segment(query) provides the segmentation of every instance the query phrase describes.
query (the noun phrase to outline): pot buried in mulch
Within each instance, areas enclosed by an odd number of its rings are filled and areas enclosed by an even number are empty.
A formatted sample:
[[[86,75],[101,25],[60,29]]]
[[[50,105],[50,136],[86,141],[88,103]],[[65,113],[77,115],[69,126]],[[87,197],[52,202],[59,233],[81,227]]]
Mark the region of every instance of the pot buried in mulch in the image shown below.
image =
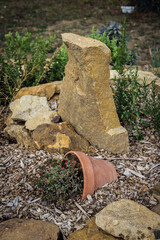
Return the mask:
[[[83,186],[83,192],[82,199],[85,199],[89,193],[91,196],[95,191],[95,190],[104,185],[107,183],[109,183],[116,180],[117,178],[117,174],[115,168],[112,163],[108,162],[108,161],[88,156],[82,152],[76,151],[69,151],[69,152],[65,154],[64,159],[67,157],[68,160],[75,160],[75,158],[78,158],[79,162],[80,161],[83,173],[84,183]]]

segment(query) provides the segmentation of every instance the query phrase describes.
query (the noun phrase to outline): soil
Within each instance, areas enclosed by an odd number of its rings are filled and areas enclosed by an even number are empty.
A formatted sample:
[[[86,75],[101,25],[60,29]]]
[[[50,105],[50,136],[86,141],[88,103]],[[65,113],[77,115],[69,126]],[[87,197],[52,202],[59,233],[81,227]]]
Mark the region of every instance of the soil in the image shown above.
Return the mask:
[[[53,0],[25,1],[20,0],[18,1],[7,1],[2,0],[0,3],[0,39],[1,51],[5,40],[4,35],[10,31],[14,33],[17,31],[23,33],[26,31],[30,31],[34,35],[41,34],[47,37],[49,33],[56,34],[57,38],[55,44],[55,48],[61,44],[61,33],[70,32],[85,36],[91,33],[92,27],[98,28],[108,24],[112,21],[116,21],[117,23],[122,24],[125,17],[127,21],[127,33],[129,36],[129,49],[136,48],[137,54],[139,57],[137,61],[138,65],[143,67],[144,69],[148,70],[151,63],[149,52],[149,48],[153,52],[155,42],[157,47],[160,48],[160,19],[158,13],[141,13],[136,11],[131,14],[122,14],[120,6],[126,3],[123,1],[97,1],[91,1],[81,0],[75,2],[72,0],[61,0],[57,1]]]

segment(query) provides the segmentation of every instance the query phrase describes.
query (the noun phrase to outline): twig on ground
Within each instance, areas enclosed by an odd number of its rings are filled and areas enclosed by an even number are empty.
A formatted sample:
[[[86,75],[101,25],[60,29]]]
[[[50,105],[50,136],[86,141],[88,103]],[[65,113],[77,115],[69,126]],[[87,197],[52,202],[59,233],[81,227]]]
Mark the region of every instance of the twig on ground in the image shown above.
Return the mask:
[[[148,172],[147,174],[148,174],[154,169],[160,166],[160,164],[157,164],[151,168]]]
[[[80,211],[81,210],[88,219],[92,222],[92,221],[89,216],[83,208],[75,201],[76,202],[74,202],[77,207],[77,209],[78,207]]]

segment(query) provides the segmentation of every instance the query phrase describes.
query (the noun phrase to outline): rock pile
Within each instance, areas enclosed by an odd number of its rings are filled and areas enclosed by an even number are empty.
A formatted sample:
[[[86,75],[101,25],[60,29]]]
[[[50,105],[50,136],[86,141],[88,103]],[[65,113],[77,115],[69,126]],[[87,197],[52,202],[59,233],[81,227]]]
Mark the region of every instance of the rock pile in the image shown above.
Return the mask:
[[[57,82],[55,82],[51,84],[45,84],[34,87],[22,89],[20,91],[15,98],[17,99],[10,103],[10,109],[12,113],[10,115],[6,122],[7,126],[4,131],[9,135],[9,137],[17,140],[18,144],[23,145],[27,148],[38,149],[43,149],[52,152],[59,152],[64,153],[72,149],[83,151],[87,151],[89,144],[87,140],[77,134],[74,130],[72,126],[65,122],[60,122],[60,117],[57,112],[58,110],[58,101],[54,99],[54,94],[56,95],[59,91],[61,85]],[[53,100],[47,101],[47,97],[49,100],[52,96]],[[51,95],[50,88],[54,90]],[[36,96],[36,94],[39,95],[41,96]]]

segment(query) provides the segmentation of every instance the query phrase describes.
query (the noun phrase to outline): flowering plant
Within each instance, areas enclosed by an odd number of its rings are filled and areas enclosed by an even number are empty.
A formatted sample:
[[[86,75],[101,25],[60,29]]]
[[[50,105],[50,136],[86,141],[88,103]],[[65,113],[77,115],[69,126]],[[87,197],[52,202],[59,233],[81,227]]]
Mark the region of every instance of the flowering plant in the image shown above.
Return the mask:
[[[44,199],[50,198],[50,200],[67,199],[71,197],[76,195],[82,191],[83,187],[83,174],[80,163],[77,159],[73,159],[69,160],[70,159],[66,158],[62,161],[54,162],[52,162],[50,166],[48,166],[47,170],[43,171],[42,170],[41,176],[36,183],[38,187],[42,189],[42,195]]]

